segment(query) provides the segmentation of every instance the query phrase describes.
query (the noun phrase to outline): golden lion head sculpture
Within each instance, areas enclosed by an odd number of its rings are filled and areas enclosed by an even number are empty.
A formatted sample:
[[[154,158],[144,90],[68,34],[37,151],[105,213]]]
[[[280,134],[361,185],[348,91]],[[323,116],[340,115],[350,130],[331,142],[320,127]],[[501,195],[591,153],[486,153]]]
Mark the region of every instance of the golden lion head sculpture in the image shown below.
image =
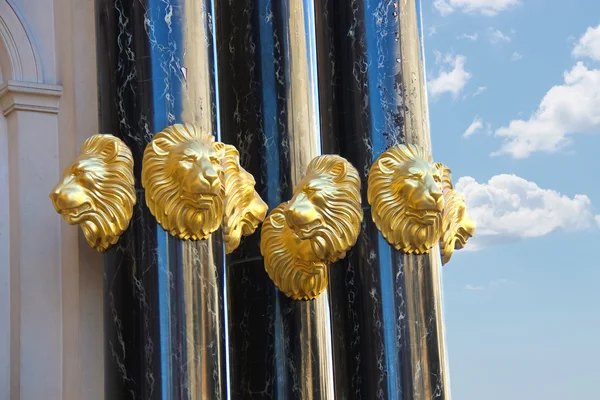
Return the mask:
[[[213,135],[190,124],[178,124],[167,127],[157,134],[145,149],[142,170],[142,185],[146,192],[146,202],[150,210],[162,227],[171,234],[185,240],[200,240],[208,238],[213,232],[217,230],[225,217],[224,237],[228,253],[234,250],[239,244],[241,236],[253,233],[266,214],[266,206],[254,190],[255,181],[239,164],[239,154],[235,148],[215,141]]]
[[[358,237],[363,216],[360,192],[360,179],[357,171],[347,160],[335,155],[323,155],[312,160],[308,165],[306,175],[296,186],[291,200],[278,206],[269,215],[262,226],[261,252],[265,260],[265,269],[278,288],[289,297],[299,300],[306,300],[315,298],[327,288],[328,264],[345,257],[347,251],[355,244]]]
[[[232,252],[239,246],[242,236],[246,236],[251,235],[265,218],[268,208],[267,204],[263,201],[254,189],[255,183],[254,177],[240,166],[238,150],[233,146],[225,145],[225,155],[222,162],[223,168],[223,181],[225,193],[223,229],[223,236],[227,255]]]
[[[476,226],[475,223],[467,213],[465,199],[462,195],[454,190],[451,178],[451,172],[449,168],[440,163],[435,163],[442,176],[442,182],[445,204],[443,215],[442,234],[440,241],[440,249],[442,260],[442,265],[444,265],[449,261],[453,254],[454,250],[462,249],[474,234]]]
[[[441,183],[441,174],[424,150],[413,145],[397,145],[382,153],[372,166],[369,174],[367,195],[368,201],[372,208],[372,219],[386,240],[395,248],[406,253],[422,254],[428,252],[433,246],[439,242],[442,232],[442,221],[444,205],[444,200]]]
[[[115,243],[128,226],[133,214],[133,208],[136,203],[133,169],[133,157],[128,147],[119,139],[111,135],[94,135],[86,140],[82,146],[79,156],[64,172],[62,181],[57,184],[49,195],[56,211],[71,225],[80,224],[88,244],[99,251],[104,251]]]

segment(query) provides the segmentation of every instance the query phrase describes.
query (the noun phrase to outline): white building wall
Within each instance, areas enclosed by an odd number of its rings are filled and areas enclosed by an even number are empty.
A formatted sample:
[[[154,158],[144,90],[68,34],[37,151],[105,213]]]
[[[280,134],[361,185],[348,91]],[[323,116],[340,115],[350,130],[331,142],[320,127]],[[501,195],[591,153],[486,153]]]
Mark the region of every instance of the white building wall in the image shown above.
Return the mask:
[[[74,159],[84,139],[97,132],[97,99],[95,53],[94,0],[0,0],[0,179],[0,399],[49,400],[57,399],[100,400],[104,398],[103,385],[102,256],[89,248],[78,228],[67,225],[53,209],[47,195],[67,165]]]

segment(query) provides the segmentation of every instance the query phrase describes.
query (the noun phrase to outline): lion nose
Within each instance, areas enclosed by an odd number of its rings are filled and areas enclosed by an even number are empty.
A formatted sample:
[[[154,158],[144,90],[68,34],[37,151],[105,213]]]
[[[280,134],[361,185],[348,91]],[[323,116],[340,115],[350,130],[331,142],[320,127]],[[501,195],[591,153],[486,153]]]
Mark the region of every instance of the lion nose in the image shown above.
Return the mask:
[[[443,193],[440,191],[433,191],[429,193],[431,194],[430,195],[434,200],[437,204],[442,197]]]
[[[205,174],[205,178],[209,184],[209,185],[213,186],[217,180],[218,178],[219,177],[215,174],[214,173],[213,175],[214,171],[208,172],[208,170]]]
[[[213,166],[209,161],[204,160],[202,163],[202,176],[203,180],[207,183],[208,189],[214,191],[218,189],[220,183],[219,180],[219,176],[217,172]]]
[[[443,198],[443,194],[441,191],[437,190],[433,190],[429,192],[430,199],[431,198],[432,199],[432,203],[434,204],[436,209],[440,211],[442,210],[444,205]]]
[[[57,190],[55,190],[51,192],[49,196],[52,202],[56,204],[59,194]]]
[[[294,207],[289,207],[284,211],[285,215],[287,224],[292,228],[294,228],[301,217],[301,213]]]
[[[301,194],[292,199],[284,211],[288,225],[292,228],[296,226],[300,226],[309,223],[315,219],[314,210],[305,203],[306,198]]]

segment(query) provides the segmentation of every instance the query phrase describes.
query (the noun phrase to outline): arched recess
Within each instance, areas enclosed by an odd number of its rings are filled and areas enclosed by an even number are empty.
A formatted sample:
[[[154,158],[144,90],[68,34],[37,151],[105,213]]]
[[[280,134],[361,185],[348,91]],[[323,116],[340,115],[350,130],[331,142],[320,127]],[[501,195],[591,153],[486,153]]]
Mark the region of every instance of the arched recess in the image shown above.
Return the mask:
[[[2,71],[2,77],[4,81],[11,80],[23,82],[43,83],[43,74],[40,57],[34,44],[27,28],[23,22],[24,20],[10,0],[0,0],[0,68]]]

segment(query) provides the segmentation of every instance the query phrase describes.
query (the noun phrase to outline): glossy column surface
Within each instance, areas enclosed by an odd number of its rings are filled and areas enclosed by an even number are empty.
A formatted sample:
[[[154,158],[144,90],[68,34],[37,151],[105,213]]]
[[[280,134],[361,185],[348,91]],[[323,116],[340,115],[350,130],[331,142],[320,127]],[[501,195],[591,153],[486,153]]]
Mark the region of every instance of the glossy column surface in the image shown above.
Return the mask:
[[[195,123],[218,136],[216,76],[214,63],[213,28],[214,19],[210,0],[172,0],[167,2],[158,0],[97,0],[97,38],[101,133],[111,133],[123,139],[133,152],[137,192],[137,203],[130,226],[117,245],[108,251],[105,257],[105,399],[115,400],[124,399],[227,399],[226,387],[224,287],[224,253],[220,232],[215,232],[210,240],[198,242],[183,242],[165,233],[148,210],[140,183],[143,151],[154,134],[171,124],[185,122]]]
[[[291,198],[294,185],[301,177],[311,159],[321,154],[323,145],[320,132],[315,29],[315,12],[312,0],[247,0],[222,2],[219,8],[218,31],[221,122],[224,142],[234,144],[240,151],[241,165],[254,175],[257,182],[256,189],[271,209]],[[314,301],[292,301],[278,291],[265,272],[259,244],[259,234],[244,240],[239,248],[228,257],[228,285],[231,399],[334,399],[331,340],[327,291]]]
[[[422,49],[419,0],[386,1],[374,0],[329,0],[319,14],[323,27],[318,41],[321,87],[329,86],[328,91],[321,90],[321,104],[329,104],[328,108],[322,107],[322,125],[335,140],[331,150],[348,159],[361,174],[365,214],[361,234],[356,245],[345,258],[331,267],[330,288],[336,399],[384,399],[425,400],[450,398],[444,345],[441,301],[440,260],[437,248],[429,255],[404,255],[391,248],[375,227],[366,198],[368,173],[371,165],[383,151],[398,143],[413,143],[429,149],[430,145]]]

